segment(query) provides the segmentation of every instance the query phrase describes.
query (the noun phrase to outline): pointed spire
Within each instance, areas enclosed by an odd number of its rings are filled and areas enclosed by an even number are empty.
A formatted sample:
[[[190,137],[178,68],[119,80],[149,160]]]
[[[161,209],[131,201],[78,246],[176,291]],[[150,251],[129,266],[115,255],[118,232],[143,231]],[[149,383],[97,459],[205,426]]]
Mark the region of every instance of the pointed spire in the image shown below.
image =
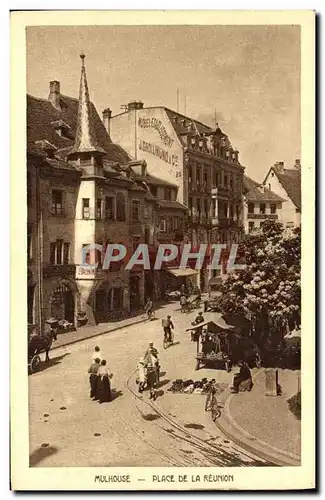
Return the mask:
[[[80,54],[81,62],[81,72],[79,96],[79,103],[78,112],[77,127],[74,145],[71,154],[76,153],[83,153],[92,152],[105,153],[104,149],[98,144],[95,128],[92,117],[90,100],[84,60],[86,55],[82,53]]]

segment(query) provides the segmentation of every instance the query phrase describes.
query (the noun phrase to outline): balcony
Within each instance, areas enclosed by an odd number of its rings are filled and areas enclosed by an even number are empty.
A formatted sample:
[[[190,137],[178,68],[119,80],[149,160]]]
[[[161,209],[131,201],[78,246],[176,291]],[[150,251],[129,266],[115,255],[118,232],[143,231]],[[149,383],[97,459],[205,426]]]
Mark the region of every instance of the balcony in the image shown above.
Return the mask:
[[[248,219],[258,219],[262,220],[269,219],[277,220],[278,219],[278,215],[276,214],[264,214],[248,213],[247,216]]]
[[[224,228],[237,227],[240,225],[240,221],[238,219],[221,217],[212,217],[212,226],[215,226],[213,227],[219,226],[220,228]]]
[[[167,231],[159,231],[157,235],[157,238],[159,242],[166,242],[179,241],[183,241],[185,236],[184,230],[180,229],[179,230]]]
[[[43,269],[43,277],[60,276],[62,277],[67,276],[73,276],[75,273],[76,266],[73,264],[54,265],[50,264],[51,265],[45,265]]]
[[[228,196],[230,191],[230,188],[228,187],[219,187],[217,188],[218,190],[218,194],[225,196],[229,197]]]
[[[205,215],[199,214],[201,215],[189,215],[187,220],[189,224],[208,225],[210,224],[210,217],[209,215]]]

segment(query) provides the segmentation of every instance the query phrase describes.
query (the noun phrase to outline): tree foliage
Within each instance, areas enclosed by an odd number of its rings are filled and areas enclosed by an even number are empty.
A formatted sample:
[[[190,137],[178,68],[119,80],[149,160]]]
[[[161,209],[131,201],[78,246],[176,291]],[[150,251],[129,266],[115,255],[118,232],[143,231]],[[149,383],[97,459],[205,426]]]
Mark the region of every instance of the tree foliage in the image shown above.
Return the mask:
[[[222,287],[222,295],[220,299],[220,309],[226,317],[244,317],[249,320],[253,331],[259,336],[275,337],[285,326],[300,323],[300,303],[301,293],[300,270],[300,246],[301,240],[300,229],[296,229],[289,233],[283,229],[283,224],[273,220],[266,220],[262,225],[260,230],[246,236],[241,246],[241,251],[244,255],[245,268],[241,270],[235,270],[229,273]]]

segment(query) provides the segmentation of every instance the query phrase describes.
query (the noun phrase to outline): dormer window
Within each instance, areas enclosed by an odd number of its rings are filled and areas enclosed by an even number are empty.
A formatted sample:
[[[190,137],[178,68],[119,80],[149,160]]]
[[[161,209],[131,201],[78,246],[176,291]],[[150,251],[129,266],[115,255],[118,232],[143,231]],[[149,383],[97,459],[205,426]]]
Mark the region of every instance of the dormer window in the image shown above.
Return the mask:
[[[51,122],[51,124],[60,137],[71,139],[71,127],[62,120],[61,119],[56,121]]]
[[[46,140],[40,140],[35,142],[35,144],[39,147],[45,152],[48,157],[54,157],[54,153],[56,152],[58,148],[48,141]]]

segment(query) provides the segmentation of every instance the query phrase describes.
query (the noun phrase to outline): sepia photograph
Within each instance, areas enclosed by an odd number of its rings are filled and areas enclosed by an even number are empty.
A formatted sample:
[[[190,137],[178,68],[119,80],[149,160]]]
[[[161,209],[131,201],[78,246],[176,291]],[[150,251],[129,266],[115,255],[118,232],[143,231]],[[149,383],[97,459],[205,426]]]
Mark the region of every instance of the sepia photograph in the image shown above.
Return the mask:
[[[23,163],[16,167],[21,184],[19,223],[26,240],[20,268],[24,277],[16,287],[22,331],[11,331],[26,360],[22,390],[26,387],[26,466],[31,476],[42,472],[46,477],[75,468],[77,479],[92,468],[90,489],[240,489],[239,475],[242,468],[258,476],[290,467],[293,490],[304,460],[302,426],[313,436],[314,342],[313,318],[308,331],[304,327],[314,313],[312,287],[308,304],[304,305],[304,274],[313,273],[313,232],[309,235],[310,261],[302,265],[301,255],[307,231],[314,227],[313,128],[306,130],[303,115],[302,22],[255,22],[248,12],[237,24],[234,12],[227,23],[215,13],[214,24],[194,21],[184,24],[178,16],[173,23],[127,22],[127,13],[120,13],[121,23],[102,22],[98,12],[96,22],[65,22],[63,12],[59,22],[30,22],[23,15],[25,48],[20,53],[26,83],[15,81],[25,103]],[[310,60],[313,57],[313,13],[300,11],[311,31]],[[306,487],[313,487],[313,445],[310,441],[310,467]],[[308,99],[314,104],[312,86]],[[302,149],[307,138],[310,149]],[[304,334],[309,338],[306,352]]]

